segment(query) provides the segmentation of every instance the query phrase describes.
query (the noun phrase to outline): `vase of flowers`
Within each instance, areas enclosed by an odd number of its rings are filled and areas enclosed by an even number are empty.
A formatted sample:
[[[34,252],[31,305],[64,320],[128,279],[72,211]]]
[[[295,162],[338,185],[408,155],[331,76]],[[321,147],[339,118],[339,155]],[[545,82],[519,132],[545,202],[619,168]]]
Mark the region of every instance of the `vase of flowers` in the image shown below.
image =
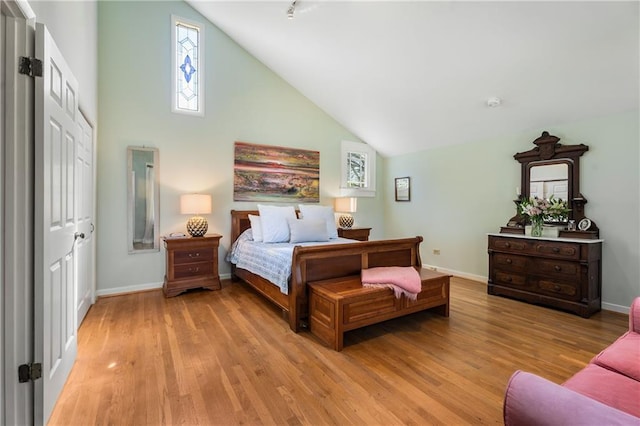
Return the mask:
[[[531,224],[531,235],[538,237],[543,236],[543,228],[545,221],[563,221],[567,219],[567,214],[570,210],[567,206],[567,202],[561,199],[555,199],[553,195],[548,199],[533,197],[528,198],[521,201],[518,206],[518,212],[522,215],[528,218]]]

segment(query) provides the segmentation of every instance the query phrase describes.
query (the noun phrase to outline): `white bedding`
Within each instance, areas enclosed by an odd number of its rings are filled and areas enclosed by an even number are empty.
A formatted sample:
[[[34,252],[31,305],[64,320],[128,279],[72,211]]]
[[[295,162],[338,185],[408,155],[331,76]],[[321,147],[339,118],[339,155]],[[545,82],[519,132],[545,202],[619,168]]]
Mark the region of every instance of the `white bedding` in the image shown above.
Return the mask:
[[[247,270],[266,279],[279,287],[282,293],[288,294],[288,281],[291,274],[292,258],[293,250],[295,246],[308,246],[334,244],[357,243],[358,241],[342,238],[332,239],[327,242],[312,242],[291,244],[289,243],[266,243],[253,241],[252,233],[251,229],[246,229],[233,244],[230,251],[227,255],[226,260],[240,268]]]

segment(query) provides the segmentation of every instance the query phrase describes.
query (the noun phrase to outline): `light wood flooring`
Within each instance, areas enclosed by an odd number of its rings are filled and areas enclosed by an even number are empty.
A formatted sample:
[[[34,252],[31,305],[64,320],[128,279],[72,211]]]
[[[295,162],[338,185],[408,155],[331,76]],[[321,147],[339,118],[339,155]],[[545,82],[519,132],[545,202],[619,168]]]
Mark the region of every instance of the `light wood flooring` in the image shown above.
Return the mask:
[[[179,424],[183,425],[288,424],[424,425],[501,424],[503,393],[509,377],[517,368],[532,372],[560,384],[628,329],[628,316],[603,310],[586,320],[575,315],[486,294],[486,285],[453,277],[451,289],[451,313],[449,319],[427,311],[346,333],[344,351],[336,352],[321,345],[309,332],[292,333],[278,310],[242,283],[224,282],[221,291],[194,291],[166,300],[160,290],[98,299],[80,327],[77,361],[49,421],[54,425],[148,425]]]

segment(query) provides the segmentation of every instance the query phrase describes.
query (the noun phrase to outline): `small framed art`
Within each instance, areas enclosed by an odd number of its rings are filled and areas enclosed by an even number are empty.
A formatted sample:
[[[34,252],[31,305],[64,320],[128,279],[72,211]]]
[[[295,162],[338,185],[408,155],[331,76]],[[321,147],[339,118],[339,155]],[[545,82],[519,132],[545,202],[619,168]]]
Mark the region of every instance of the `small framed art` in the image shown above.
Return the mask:
[[[401,177],[399,178],[395,178],[395,201],[410,201],[410,177]]]

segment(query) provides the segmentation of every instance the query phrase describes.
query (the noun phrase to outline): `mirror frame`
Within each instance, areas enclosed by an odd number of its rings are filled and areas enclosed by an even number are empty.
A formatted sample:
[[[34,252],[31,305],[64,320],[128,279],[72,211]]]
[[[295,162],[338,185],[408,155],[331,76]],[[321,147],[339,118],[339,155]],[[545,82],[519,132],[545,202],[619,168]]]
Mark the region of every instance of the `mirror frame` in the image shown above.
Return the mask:
[[[128,217],[127,236],[128,254],[140,254],[160,251],[159,224],[160,203],[159,198],[159,152],[157,148],[130,146],[127,149],[127,173],[126,177],[127,185],[127,209]],[[153,158],[154,179],[153,186],[154,202],[153,244],[151,248],[135,248],[134,242],[135,228],[135,202],[134,198],[135,194],[134,183],[132,179],[134,151],[153,152]]]
[[[580,193],[580,157],[589,150],[588,146],[583,144],[573,145],[563,145],[559,143],[560,139],[545,131],[532,143],[537,146],[528,151],[516,153],[514,157],[521,165],[520,198],[513,201],[518,205],[521,200],[530,196],[530,167],[538,165],[555,164],[564,163],[569,164],[569,177],[568,206],[571,210],[568,215],[568,220],[574,220],[578,224],[585,216],[584,207],[588,200]],[[518,214],[509,220],[508,226],[502,228],[501,232],[510,233],[524,233],[525,218]],[[578,238],[598,238],[599,230],[592,220],[588,231],[571,231],[570,235],[563,236]]]

